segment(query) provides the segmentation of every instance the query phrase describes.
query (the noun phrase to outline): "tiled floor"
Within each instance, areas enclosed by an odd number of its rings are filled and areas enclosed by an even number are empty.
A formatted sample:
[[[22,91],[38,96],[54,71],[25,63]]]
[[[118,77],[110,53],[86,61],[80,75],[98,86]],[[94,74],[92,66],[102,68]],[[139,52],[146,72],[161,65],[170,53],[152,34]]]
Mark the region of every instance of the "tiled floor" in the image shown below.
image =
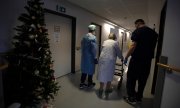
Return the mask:
[[[79,72],[75,73],[77,74],[71,74],[61,77],[57,80],[59,83],[61,87],[57,96],[55,97],[54,108],[153,108],[153,99],[151,95],[147,93],[145,93],[143,94],[145,95],[143,101],[144,102],[140,105],[136,105],[134,106],[130,105],[123,100],[122,98],[125,94],[126,95],[125,83],[126,78],[125,77],[126,76],[124,73],[124,77],[123,82],[120,90],[117,90],[117,85],[119,77],[115,76],[113,82],[112,81],[113,87],[113,91],[110,95],[108,100],[103,99],[99,99],[97,95],[97,92],[99,85],[98,81],[96,79],[96,75],[94,75],[94,81],[96,82],[96,86],[92,89],[91,90],[85,89],[87,90],[81,90],[79,89],[80,77],[81,73]],[[147,90],[145,90],[145,92],[149,91]]]

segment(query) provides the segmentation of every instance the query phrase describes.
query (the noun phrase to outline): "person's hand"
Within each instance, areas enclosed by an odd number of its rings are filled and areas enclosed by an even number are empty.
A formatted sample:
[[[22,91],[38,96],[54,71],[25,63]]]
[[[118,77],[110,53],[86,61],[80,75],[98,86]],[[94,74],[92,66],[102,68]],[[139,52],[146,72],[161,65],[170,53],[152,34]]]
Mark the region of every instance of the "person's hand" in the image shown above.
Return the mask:
[[[121,62],[123,63],[124,59],[123,55],[121,58]]]
[[[98,64],[98,61],[96,57],[94,60],[95,65],[96,64]]]
[[[127,66],[128,58],[126,58],[125,57],[124,62],[123,64]]]

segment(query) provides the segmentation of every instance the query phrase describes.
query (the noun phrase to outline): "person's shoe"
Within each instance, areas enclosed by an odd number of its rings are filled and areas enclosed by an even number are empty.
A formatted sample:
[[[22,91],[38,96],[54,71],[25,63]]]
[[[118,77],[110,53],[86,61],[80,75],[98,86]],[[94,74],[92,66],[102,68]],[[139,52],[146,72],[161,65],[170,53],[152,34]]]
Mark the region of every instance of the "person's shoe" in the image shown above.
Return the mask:
[[[100,88],[98,92],[98,97],[101,98],[102,98],[103,94],[103,89],[101,90]]]
[[[141,104],[142,102],[142,97],[138,96],[138,93],[136,93],[136,100],[138,104]]]
[[[113,88],[111,88],[107,90],[107,92],[112,93],[113,92]]]
[[[132,105],[135,105],[136,103],[136,99],[134,97],[130,97],[124,96],[123,99],[128,103]]]
[[[84,83],[80,83],[79,88],[82,89],[87,88],[87,84]]]
[[[88,86],[88,88],[92,88],[96,85],[93,81],[93,83],[89,83]]]
[[[105,91],[105,99],[107,100],[109,98],[109,94],[112,93],[113,89],[112,88]]]
[[[138,97],[136,100],[138,104],[141,104],[142,103],[142,99],[138,99]]]

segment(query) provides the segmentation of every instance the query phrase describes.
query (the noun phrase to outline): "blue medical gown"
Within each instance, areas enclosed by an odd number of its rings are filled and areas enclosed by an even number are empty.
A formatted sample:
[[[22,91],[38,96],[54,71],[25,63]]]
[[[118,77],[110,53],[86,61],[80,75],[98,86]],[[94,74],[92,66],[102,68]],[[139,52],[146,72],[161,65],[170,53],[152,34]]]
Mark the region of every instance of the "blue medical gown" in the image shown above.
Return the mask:
[[[93,75],[95,70],[95,65],[94,61],[96,57],[97,48],[96,37],[90,33],[89,33],[84,36],[83,37],[81,43],[81,69],[82,73],[85,73],[89,75]]]

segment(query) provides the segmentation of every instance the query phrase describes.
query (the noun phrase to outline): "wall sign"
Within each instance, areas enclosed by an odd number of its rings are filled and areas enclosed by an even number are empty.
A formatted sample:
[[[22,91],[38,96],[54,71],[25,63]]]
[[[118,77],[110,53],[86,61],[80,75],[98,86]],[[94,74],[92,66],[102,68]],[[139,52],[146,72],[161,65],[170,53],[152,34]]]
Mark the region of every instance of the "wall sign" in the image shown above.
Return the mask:
[[[54,25],[54,42],[59,43],[60,41],[60,26],[56,25]]]
[[[58,5],[56,5],[56,11],[63,13],[66,13],[66,8],[62,6]]]

